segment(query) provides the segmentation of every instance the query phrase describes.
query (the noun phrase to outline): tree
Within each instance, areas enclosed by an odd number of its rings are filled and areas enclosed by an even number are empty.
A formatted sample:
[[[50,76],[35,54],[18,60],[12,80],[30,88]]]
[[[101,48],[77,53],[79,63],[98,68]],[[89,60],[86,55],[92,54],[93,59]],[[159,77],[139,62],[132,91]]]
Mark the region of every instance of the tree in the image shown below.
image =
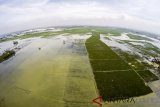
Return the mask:
[[[18,45],[18,41],[13,41],[13,43],[15,46]]]

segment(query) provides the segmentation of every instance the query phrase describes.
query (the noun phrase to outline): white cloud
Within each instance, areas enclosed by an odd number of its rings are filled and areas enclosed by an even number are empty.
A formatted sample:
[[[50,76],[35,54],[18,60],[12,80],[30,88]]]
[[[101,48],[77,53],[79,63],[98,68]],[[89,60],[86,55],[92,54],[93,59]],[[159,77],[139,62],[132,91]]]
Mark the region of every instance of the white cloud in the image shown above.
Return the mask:
[[[13,31],[26,29],[31,28],[47,26],[62,25],[93,25],[114,26],[130,28],[149,31],[152,32],[160,33],[159,28],[160,30],[160,6],[159,8],[160,1],[158,0],[123,0],[106,0],[108,1],[102,0],[74,0],[76,1],[68,0],[70,1],[62,0],[61,1],[55,0],[50,1],[48,0],[16,0],[13,2],[9,2],[1,3],[0,6],[0,33],[10,32]]]

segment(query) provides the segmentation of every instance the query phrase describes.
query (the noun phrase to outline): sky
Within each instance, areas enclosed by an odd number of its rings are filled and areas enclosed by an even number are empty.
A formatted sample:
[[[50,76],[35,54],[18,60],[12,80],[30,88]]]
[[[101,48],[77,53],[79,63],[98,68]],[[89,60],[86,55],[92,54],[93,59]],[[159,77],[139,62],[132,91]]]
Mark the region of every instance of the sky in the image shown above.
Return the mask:
[[[112,26],[126,28],[141,30],[156,33],[160,33],[160,0],[0,0],[0,34],[12,32],[22,30],[34,28],[46,27],[51,26],[82,25],[105,26]]]

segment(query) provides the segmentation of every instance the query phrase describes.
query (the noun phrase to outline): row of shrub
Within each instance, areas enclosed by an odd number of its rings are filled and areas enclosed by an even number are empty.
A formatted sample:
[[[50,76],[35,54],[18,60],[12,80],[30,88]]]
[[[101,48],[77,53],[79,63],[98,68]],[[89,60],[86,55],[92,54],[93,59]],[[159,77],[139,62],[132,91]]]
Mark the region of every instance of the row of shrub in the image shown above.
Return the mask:
[[[0,62],[4,62],[3,61],[8,59],[14,55],[15,55],[15,51],[13,50],[8,50],[4,52],[0,57]]]

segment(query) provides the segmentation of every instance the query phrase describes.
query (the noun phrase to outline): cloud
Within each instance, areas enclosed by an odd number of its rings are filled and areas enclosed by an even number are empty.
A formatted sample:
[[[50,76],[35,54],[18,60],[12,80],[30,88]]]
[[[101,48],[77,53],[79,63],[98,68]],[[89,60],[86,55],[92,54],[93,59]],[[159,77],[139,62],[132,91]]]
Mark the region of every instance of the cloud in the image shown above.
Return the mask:
[[[6,0],[2,1],[2,0],[0,2],[0,33],[11,32],[13,31],[26,29],[31,28],[59,25],[95,25],[110,26],[114,26],[144,30],[152,32],[160,33],[159,28],[160,30],[160,8],[158,4],[160,4],[160,0],[151,0],[153,1],[147,0],[92,0],[13,0],[15,1]]]

